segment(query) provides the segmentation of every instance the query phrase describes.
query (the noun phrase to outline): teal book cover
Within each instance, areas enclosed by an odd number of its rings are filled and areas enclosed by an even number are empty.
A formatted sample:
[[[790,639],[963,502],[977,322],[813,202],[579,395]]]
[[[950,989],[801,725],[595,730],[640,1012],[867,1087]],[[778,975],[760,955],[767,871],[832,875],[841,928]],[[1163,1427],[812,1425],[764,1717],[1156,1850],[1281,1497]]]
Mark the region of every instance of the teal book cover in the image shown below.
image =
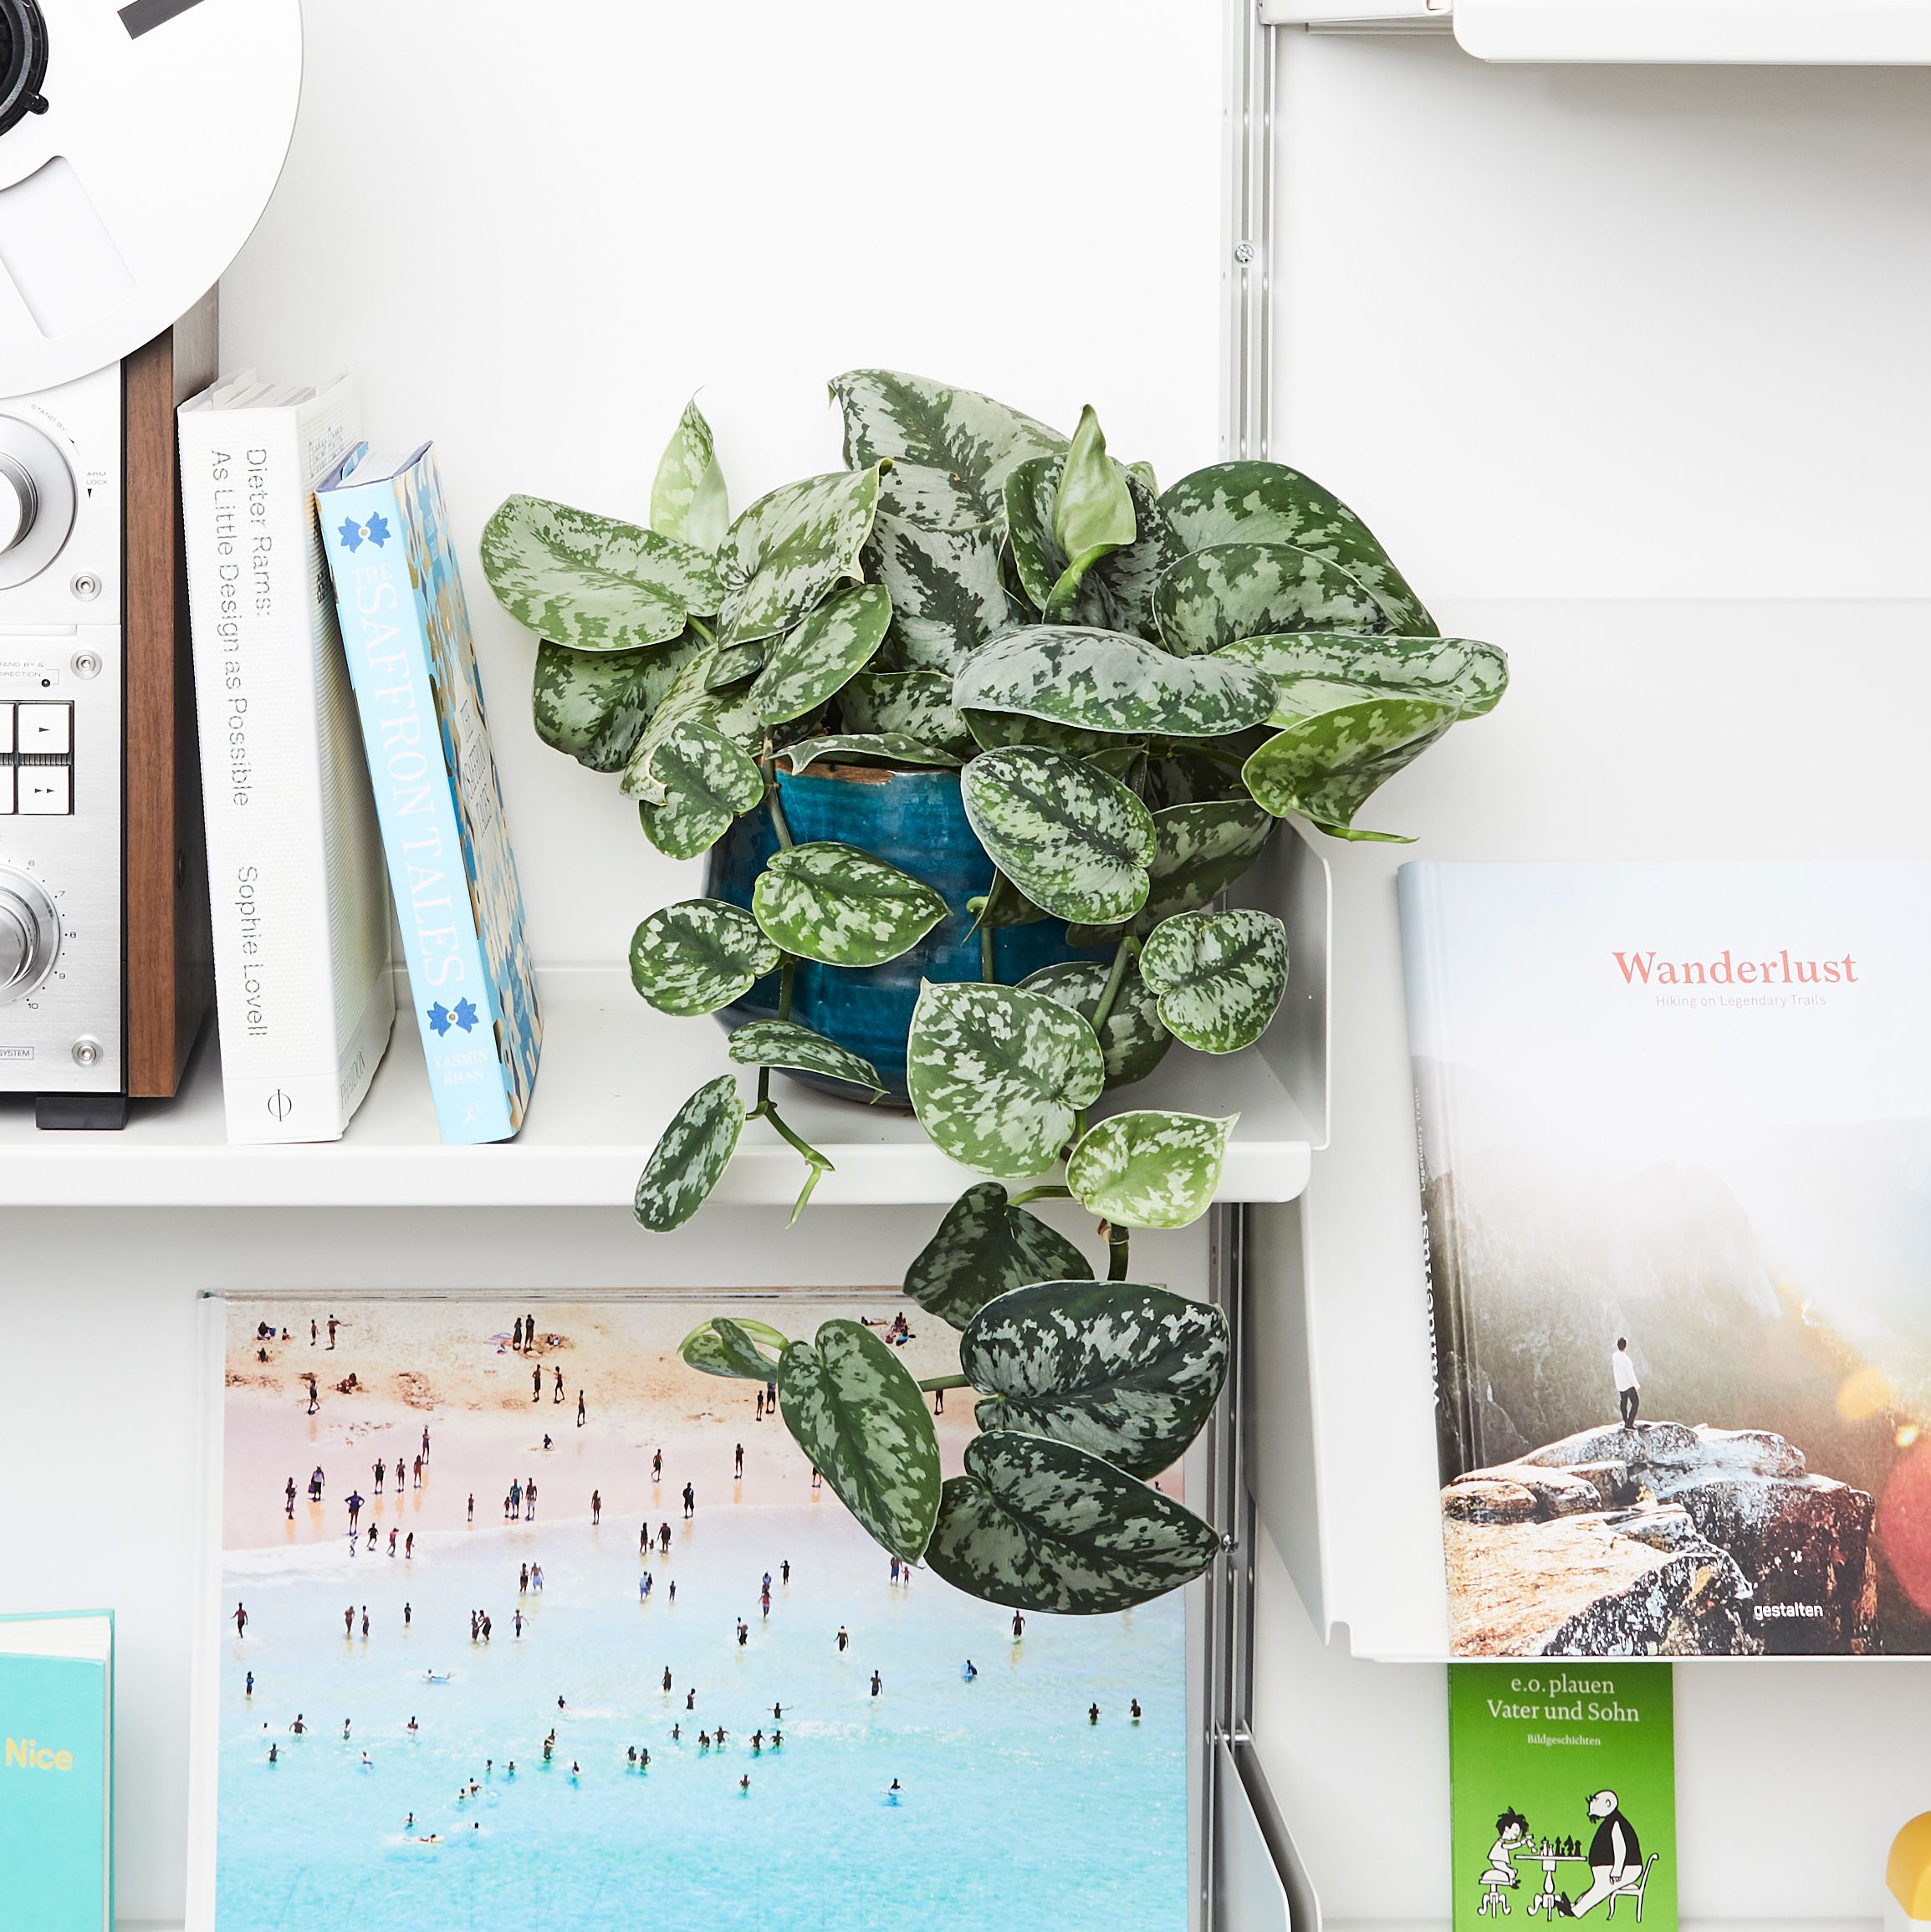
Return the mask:
[[[453,1145],[503,1141],[519,1130],[538,1067],[542,1024],[521,892],[476,666],[466,603],[432,452],[427,445],[398,460],[355,453],[317,492],[321,524],[362,728],[413,999],[442,1140]]]
[[[101,1932],[111,1924],[111,1618],[0,1618],[0,1872],[5,1888],[0,1924],[43,1932]],[[94,1648],[103,1655],[28,1654],[24,1652]]]
[[[1515,1916],[1609,1923],[1620,1918],[1649,1932],[1678,1932],[1673,1684],[1668,1664],[1566,1664],[1544,1659],[1527,1664],[1449,1665],[1453,1932],[1478,1932],[1479,1923]]]

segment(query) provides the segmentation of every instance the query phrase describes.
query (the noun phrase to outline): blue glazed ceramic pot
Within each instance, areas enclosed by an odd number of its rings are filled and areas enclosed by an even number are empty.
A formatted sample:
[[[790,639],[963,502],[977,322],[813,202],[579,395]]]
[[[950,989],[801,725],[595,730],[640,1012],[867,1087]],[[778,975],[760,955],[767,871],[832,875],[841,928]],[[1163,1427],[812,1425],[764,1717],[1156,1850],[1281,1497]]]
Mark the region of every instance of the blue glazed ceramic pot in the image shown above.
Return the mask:
[[[871,1061],[897,1104],[907,1106],[906,1043],[921,982],[977,980],[981,974],[980,942],[965,905],[989,889],[994,869],[965,817],[957,770],[885,772],[846,767],[851,775],[777,774],[782,808],[794,841],[841,841],[901,868],[941,892],[952,913],[907,953],[874,969],[847,970],[801,960],[795,977],[791,1018]],[[741,817],[709,855],[706,892],[712,897],[748,908],[754,883],[778,844],[767,813]],[[996,976],[1010,985],[1045,965],[1069,959],[1108,957],[1110,949],[1072,948],[1061,921],[1044,920],[998,930],[994,935]],[[728,1026],[776,1016],[779,978],[772,974],[718,1016]],[[789,1076],[825,1091],[851,1096],[852,1088],[805,1075]]]

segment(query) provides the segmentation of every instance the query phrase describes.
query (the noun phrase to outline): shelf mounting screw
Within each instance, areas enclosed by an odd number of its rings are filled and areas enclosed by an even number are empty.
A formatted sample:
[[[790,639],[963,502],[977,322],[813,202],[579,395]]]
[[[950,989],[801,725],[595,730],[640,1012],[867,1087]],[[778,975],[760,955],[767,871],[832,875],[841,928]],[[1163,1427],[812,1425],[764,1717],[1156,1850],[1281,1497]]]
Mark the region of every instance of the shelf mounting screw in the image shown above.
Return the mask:
[[[1254,246],[1250,241],[1242,240],[1236,244],[1234,252],[1234,258],[1239,264],[1245,266],[1252,263],[1257,253]]]

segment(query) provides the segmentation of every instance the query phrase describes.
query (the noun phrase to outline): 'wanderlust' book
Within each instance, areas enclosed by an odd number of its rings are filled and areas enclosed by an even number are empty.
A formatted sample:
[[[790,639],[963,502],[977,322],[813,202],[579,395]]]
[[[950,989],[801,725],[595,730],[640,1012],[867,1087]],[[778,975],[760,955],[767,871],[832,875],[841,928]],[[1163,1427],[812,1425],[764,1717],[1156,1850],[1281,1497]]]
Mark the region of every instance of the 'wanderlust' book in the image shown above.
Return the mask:
[[[1449,1666],[1453,1932],[1477,1932],[1477,1922],[1509,1917],[1612,1920],[1618,1905],[1647,1932],[1677,1932],[1673,1684],[1668,1664],[1555,1666],[1459,1664]]]
[[[1931,863],[1411,864],[1401,872],[1401,902],[1427,1237],[1451,1648],[1456,1657],[1931,1653]]]
[[[467,613],[431,452],[427,445],[401,458],[355,453],[320,485],[317,500],[411,981],[442,1141],[460,1145],[503,1140],[519,1129],[536,1073],[542,1026],[520,889],[475,663]]]
[[[113,1616],[105,1612],[0,1617],[0,1924],[43,1932],[111,1932]]]

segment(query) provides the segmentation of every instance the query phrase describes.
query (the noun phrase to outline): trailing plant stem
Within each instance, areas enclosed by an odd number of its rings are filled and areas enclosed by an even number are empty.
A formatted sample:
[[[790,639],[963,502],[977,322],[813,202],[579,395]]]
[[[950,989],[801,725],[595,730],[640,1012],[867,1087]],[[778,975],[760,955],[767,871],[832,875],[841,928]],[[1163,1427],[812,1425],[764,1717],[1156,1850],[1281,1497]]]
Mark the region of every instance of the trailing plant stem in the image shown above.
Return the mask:
[[[1065,1185],[1056,1183],[1045,1183],[1027,1189],[1010,1197],[1009,1206],[1020,1207],[1039,1199],[1071,1199],[1070,1191]]]
[[[1129,1278],[1130,1229],[1110,1224],[1102,1224],[1101,1230],[1108,1245],[1109,1255],[1108,1281],[1124,1282]]]
[[[952,1374],[919,1380],[917,1385],[922,1391],[928,1393],[972,1386],[968,1377],[963,1374]]]
[[[1140,949],[1140,941],[1132,934],[1126,934],[1120,941],[1091,1023],[1096,1037],[1101,1034],[1118,996],[1129,966]]]

